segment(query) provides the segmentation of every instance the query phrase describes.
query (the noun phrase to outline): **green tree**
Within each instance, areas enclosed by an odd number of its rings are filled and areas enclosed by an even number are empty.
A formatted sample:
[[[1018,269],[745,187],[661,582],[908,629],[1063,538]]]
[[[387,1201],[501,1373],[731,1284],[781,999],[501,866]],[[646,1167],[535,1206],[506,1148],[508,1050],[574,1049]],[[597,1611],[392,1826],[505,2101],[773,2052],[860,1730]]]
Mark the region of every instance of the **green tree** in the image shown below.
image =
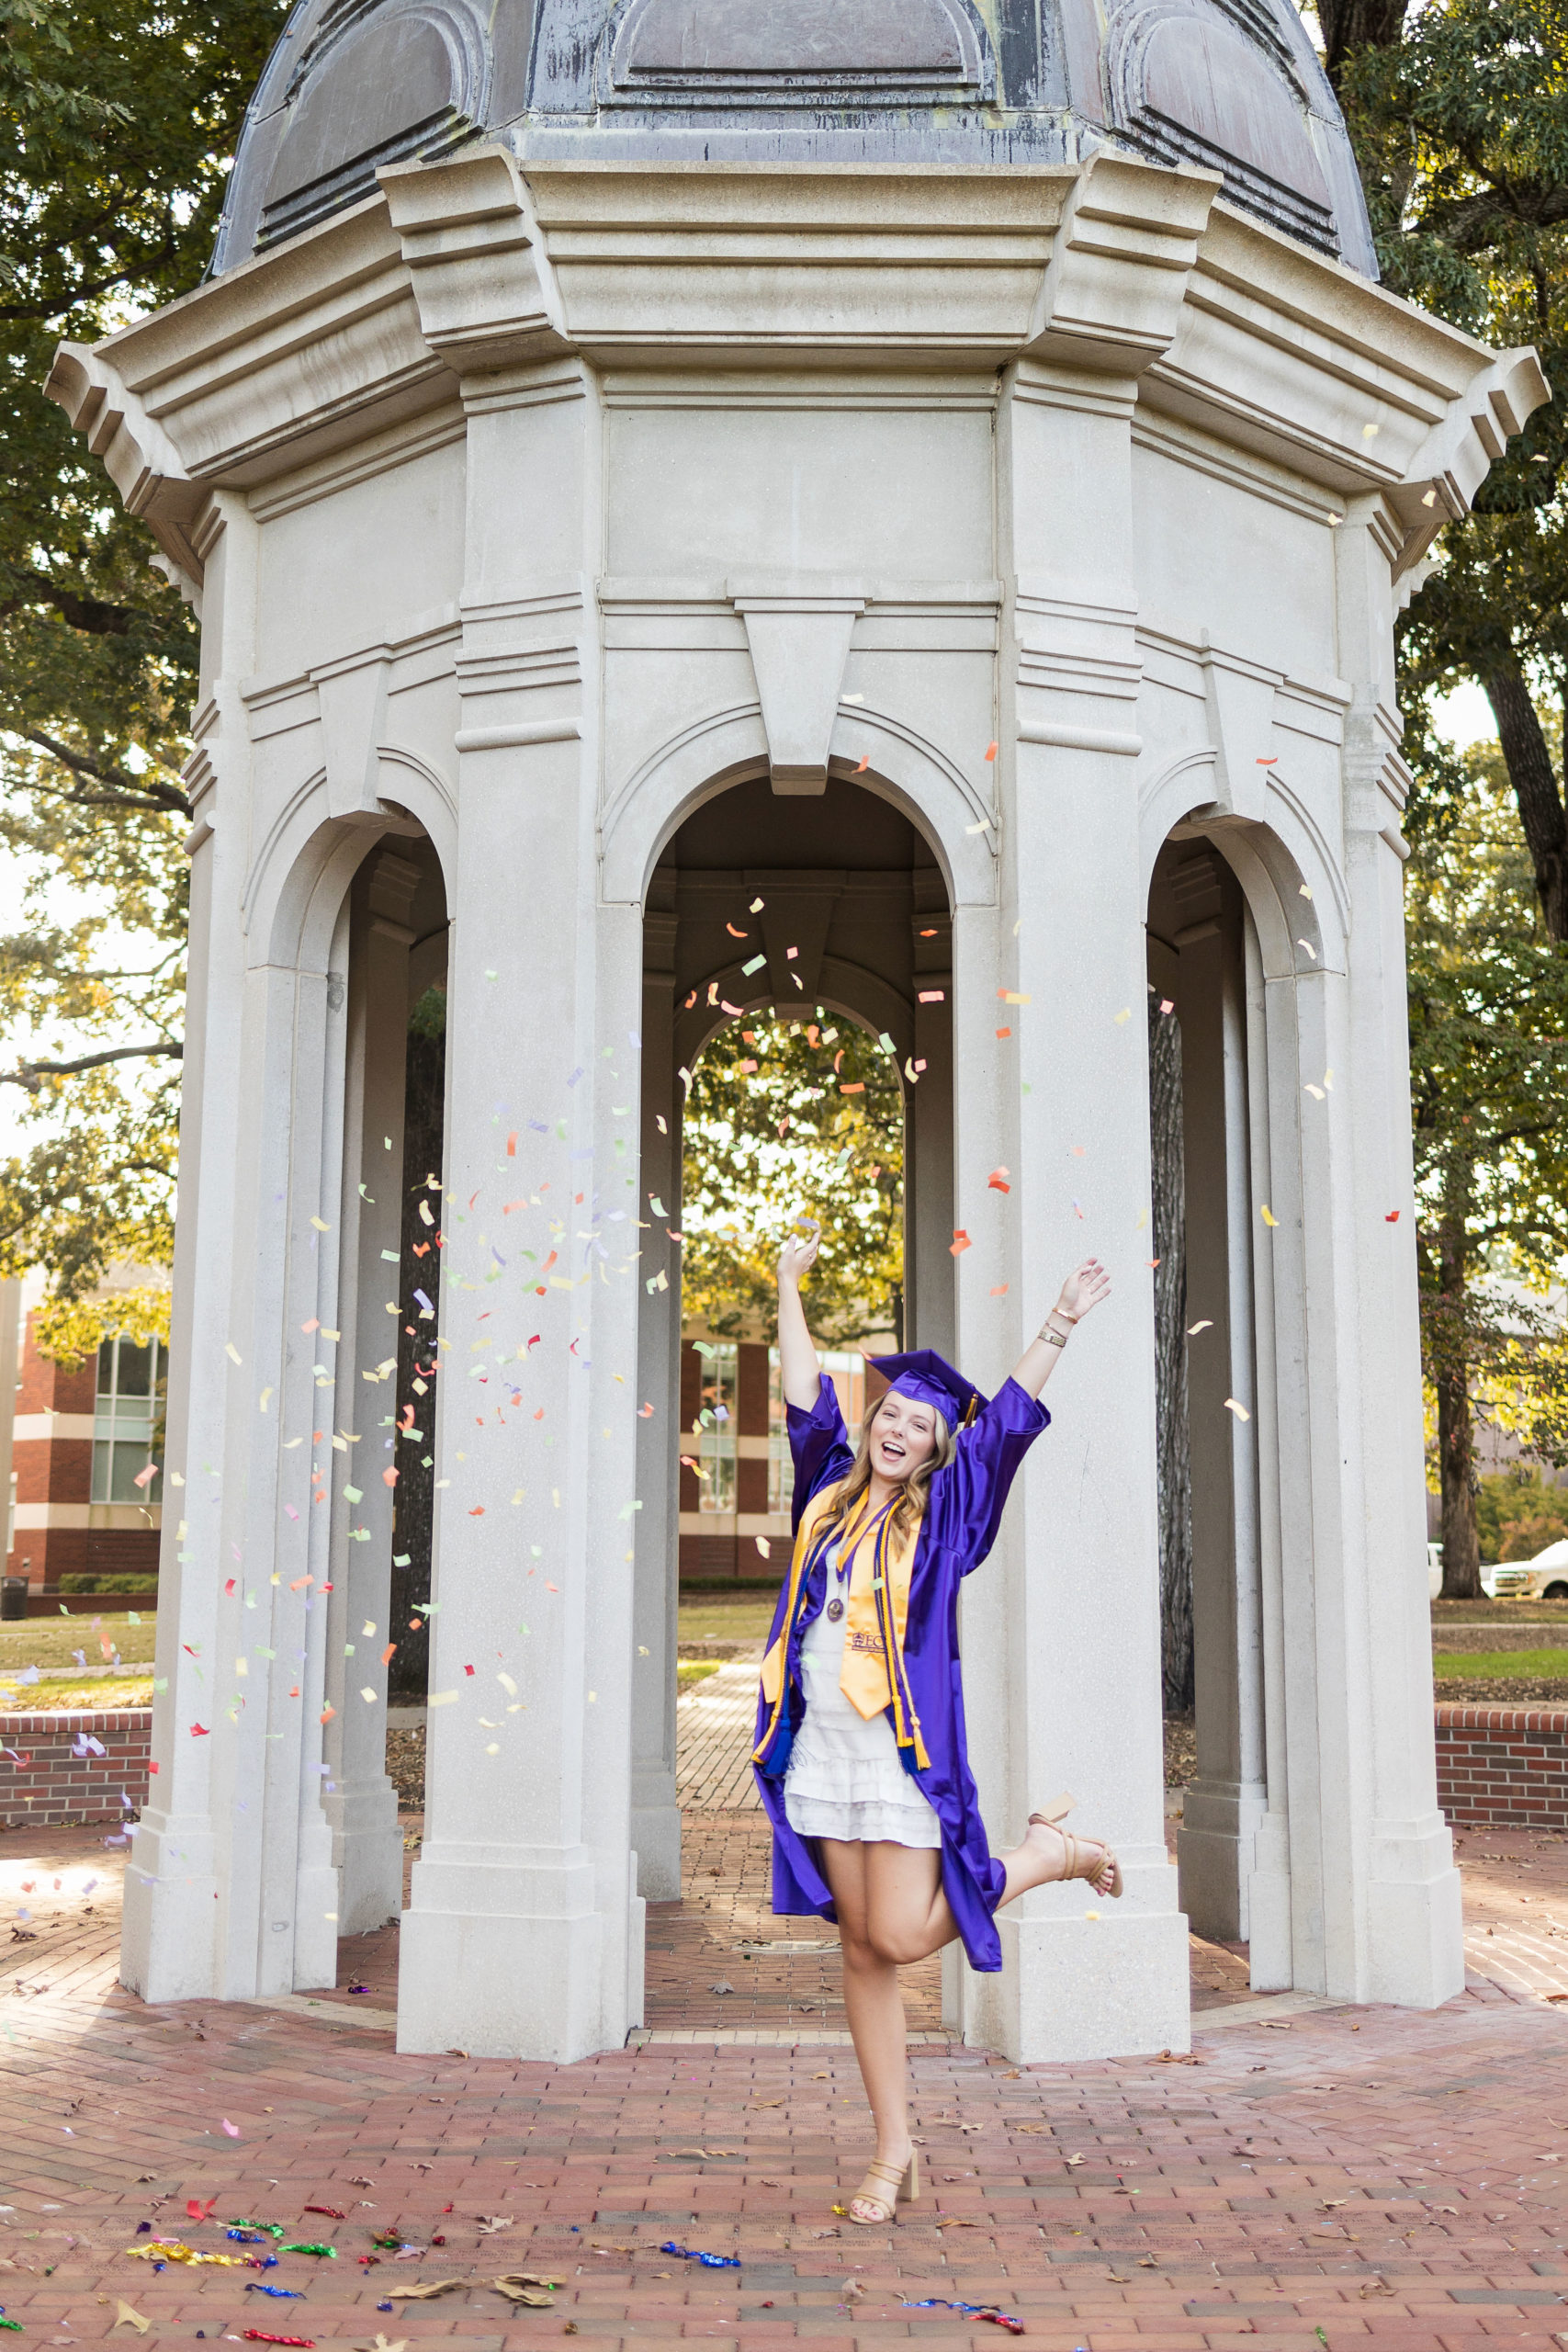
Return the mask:
[[[1416,9],[1402,0],[1328,0],[1321,13],[1329,70],[1338,88],[1359,163],[1383,276],[1390,288],[1497,346],[1533,343],[1558,393],[1568,379],[1568,8],[1562,0],[1440,0]],[[1568,414],[1561,395],[1540,410],[1490,472],[1472,515],[1444,531],[1436,567],[1401,625],[1402,699],[1418,734],[1434,695],[1467,677],[1480,682],[1491,702],[1549,935],[1568,939],[1568,808],[1546,720],[1568,697],[1568,534],[1562,491]],[[1451,766],[1430,757],[1416,763],[1444,802],[1463,784]]]
[[[1498,758],[1471,754],[1472,788],[1445,828],[1431,828],[1418,843],[1408,872],[1406,896],[1418,1256],[1425,1369],[1436,1396],[1446,1597],[1472,1597],[1480,1591],[1474,1423],[1478,1408],[1513,1429],[1528,1453],[1559,1463],[1568,1459],[1568,1351],[1560,1317],[1547,1303],[1568,1251],[1568,952],[1547,934]]]
[[[1547,1484],[1539,1471],[1521,1466],[1517,1469],[1485,1476],[1479,1481],[1478,1522],[1484,1557],[1498,1563],[1529,1560],[1550,1544],[1568,1537],[1568,1487]]]
[[[839,1346],[902,1325],[903,1102],[893,1048],[846,1019],[818,1010],[815,1022],[763,1015],[726,1024],[706,1046],[691,1078],[682,1137],[682,1307],[721,1336],[775,1327],[775,1259],[787,1228],[802,1214],[820,1222],[825,1238],[810,1284],[809,1315],[818,1339]]]
[[[43,1045],[0,1077],[24,1091],[31,1148],[0,1164],[0,1272],[42,1264],[62,1300],[78,1301],[112,1261],[165,1261],[170,1252],[184,981],[188,808],[179,775],[196,675],[197,638],[191,616],[158,570],[152,537],[121,512],[100,466],[42,390],[60,339],[92,341],[196,285],[211,250],[235,134],[285,12],[257,0],[168,0],[153,17],[113,0],[0,0],[0,458],[7,492],[0,506],[0,842],[27,879],[20,925],[0,943],[0,1020]]]

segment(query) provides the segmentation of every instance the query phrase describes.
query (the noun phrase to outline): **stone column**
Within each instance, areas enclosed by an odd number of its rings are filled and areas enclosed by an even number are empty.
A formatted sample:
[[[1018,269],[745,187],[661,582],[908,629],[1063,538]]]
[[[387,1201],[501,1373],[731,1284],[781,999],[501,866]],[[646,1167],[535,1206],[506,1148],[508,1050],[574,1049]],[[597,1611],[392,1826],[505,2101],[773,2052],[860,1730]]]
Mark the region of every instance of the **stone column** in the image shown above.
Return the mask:
[[[1018,670],[1004,692],[1003,900],[987,955],[977,920],[959,910],[954,926],[958,1177],[955,1219],[976,1242],[959,1261],[959,1332],[964,1359],[1002,1370],[1037,1328],[1066,1270],[1093,1249],[1113,1267],[1114,1300],[1072,1344],[1047,1393],[1055,1422],[1030,1456],[998,1555],[971,1580],[964,1604],[966,1689],[987,1692],[981,1786],[993,1848],[1017,1839],[1030,1806],[1065,1787],[1079,1797],[1078,1826],[1115,1843],[1127,1882],[1121,1903],[1100,1902],[1080,1884],[1041,1888],[999,1914],[1005,1972],[962,1983],[964,2034],[1031,2060],[1185,2047],[1189,2028],[1187,1939],[1163,1835],[1152,1284],[1145,1266],[1149,1160],[1145,989],[1136,787],[1130,382],[1077,378],[1026,363],[1010,378],[998,447]],[[1029,1091],[1010,1102],[998,1075],[997,987],[1018,993],[1009,1069]],[[987,1185],[999,1161],[1012,1190],[1001,1199]]]
[[[1258,1568],[1267,1808],[1255,1834],[1248,1894],[1250,1986],[1262,1993],[1291,1989],[1296,1982],[1295,1908],[1291,1836],[1291,1744],[1288,1738],[1283,1480],[1281,1456],[1280,1366],[1295,1361],[1294,1336],[1281,1333],[1273,1249],[1258,1247],[1253,1253],[1254,1353]],[[1261,1215],[1258,1204],[1271,1197],[1269,1117],[1272,1097],[1269,1008],[1261,944],[1250,910],[1243,930],[1243,980],[1247,1083],[1248,1218]]]
[[[931,1347],[952,1360],[956,1346],[953,1261],[951,1254],[953,1224],[953,922],[940,870],[933,866],[915,869],[911,982],[915,996],[913,1079],[905,1071],[906,1136],[906,1347]]]
[[[223,1988],[221,1881],[228,1868],[214,1827],[211,1743],[191,1732],[212,1691],[200,1658],[213,1659],[224,1575],[219,1529],[221,1484],[199,1465],[224,1462],[224,1394],[208,1338],[228,1336],[234,1256],[234,1203],[242,1179],[236,1146],[241,1076],[236,1047],[243,990],[244,943],[226,910],[238,904],[243,884],[251,752],[240,683],[254,670],[257,533],[243,496],[220,495],[220,527],[207,556],[200,703],[192,724],[196,747],[186,773],[193,806],[186,1049],[182,1070],[181,1156],[170,1347],[152,1738],[153,1774],[127,1862],[120,1980],[151,2002],[209,1996]]]
[[[413,1309],[414,1269],[400,1266],[409,955],[415,934],[410,921],[422,869],[389,848],[376,852],[356,886],[349,958],[342,1189],[339,1383],[354,1441],[332,1510],[331,1586],[325,1666],[325,1816],[332,1828],[333,1864],[339,1873],[339,1936],[377,1928],[402,1908],[402,1868],[396,1791],[385,1770],[387,1648],[405,1629],[389,1626],[395,1488],[383,1475],[398,1466],[393,1429],[399,1325]],[[359,1498],[351,1502],[341,1488],[352,1483]]]
[[[1348,1031],[1352,1085],[1344,1098],[1351,1175],[1338,1245],[1355,1284],[1357,1366],[1365,1418],[1357,1594],[1348,1629],[1367,1711],[1368,1803],[1364,1951],[1359,1997],[1430,2007],[1463,1989],[1461,1894],[1448,1827],[1437,1802],[1411,1136],[1401,865],[1409,852],[1399,830],[1409,777],[1396,749],[1400,729],[1393,680],[1393,599],[1375,500],[1348,513],[1335,545],[1342,673],[1355,684],[1343,758],[1349,921]]]
[[[597,384],[570,361],[469,382],[458,850],[449,989],[446,1234],[425,1835],[405,1920],[399,1991],[399,2047],[565,2059],[619,2044],[640,2005],[640,1905],[630,1892],[631,1674],[640,1258],[634,1258],[642,936],[639,910],[599,904],[593,797],[598,661],[591,591],[600,541]],[[516,1158],[500,1158],[497,1137],[517,1132]]]
[[[677,921],[671,877],[655,876],[644,918],[639,1219],[646,1220],[639,1266],[637,1408],[652,1403],[655,1410],[638,1422],[637,1566],[633,1629],[632,1841],[637,1860],[637,1890],[648,1901],[677,1900],[681,1892],[681,1815],[675,1781],[679,1562],[679,1361],[681,1321],[681,1252],[667,1236],[681,1229],[681,1090],[674,1078],[674,997]]]
[[[1170,884],[1183,924],[1178,931],[1187,1201],[1187,1294],[1189,1328],[1203,1323],[1188,1346],[1191,1493],[1197,1772],[1187,1793],[1179,1846],[1181,1906],[1199,1933],[1219,1940],[1247,1940],[1253,1837],[1265,1809],[1250,1257],[1241,894],[1214,853],[1199,850],[1176,868]]]

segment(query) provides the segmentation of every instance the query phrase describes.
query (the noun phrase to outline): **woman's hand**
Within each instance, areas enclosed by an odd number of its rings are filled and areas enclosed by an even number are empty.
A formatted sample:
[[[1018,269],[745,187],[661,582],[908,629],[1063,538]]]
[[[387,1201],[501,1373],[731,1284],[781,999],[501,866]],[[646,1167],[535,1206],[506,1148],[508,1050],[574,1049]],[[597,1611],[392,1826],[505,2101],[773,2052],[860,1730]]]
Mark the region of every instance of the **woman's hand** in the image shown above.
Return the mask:
[[[1015,1382],[1031,1396],[1035,1398],[1060,1363],[1072,1329],[1089,1311],[1110,1295],[1110,1276],[1098,1260],[1090,1259],[1083,1262],[1065,1282],[1057,1303],[1036,1339],[1029,1346],[1012,1375]]]
[[[1110,1277],[1100,1262],[1091,1258],[1081,1264],[1065,1282],[1054,1313],[1071,1322],[1078,1321],[1110,1295]]]
[[[778,1279],[781,1288],[786,1285],[796,1288],[816,1260],[820,1243],[820,1228],[812,1220],[801,1218],[796,1225],[809,1227],[810,1230],[803,1235],[797,1228],[787,1238],[781,1252],[778,1267]]]

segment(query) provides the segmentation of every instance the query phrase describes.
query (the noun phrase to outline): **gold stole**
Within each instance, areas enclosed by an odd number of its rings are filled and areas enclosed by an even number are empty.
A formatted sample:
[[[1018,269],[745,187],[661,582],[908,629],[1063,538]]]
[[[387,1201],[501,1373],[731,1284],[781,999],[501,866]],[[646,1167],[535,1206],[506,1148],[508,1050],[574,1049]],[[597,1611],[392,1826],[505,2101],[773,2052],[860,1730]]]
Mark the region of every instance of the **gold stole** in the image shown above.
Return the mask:
[[[850,1548],[849,1592],[840,1690],[866,1721],[892,1706],[897,1744],[913,1749],[919,1767],[930,1763],[902,1659],[910,1582],[919,1533],[894,1535],[887,1510],[870,1520],[868,1489],[855,1501],[843,1524],[840,1544]],[[832,1487],[814,1498],[804,1513],[795,1544],[781,1634],[769,1648],[762,1666],[761,1689],[771,1713],[753,1758],[759,1762],[773,1742],[783,1711],[787,1650],[804,1584],[828,1522],[837,1488]]]

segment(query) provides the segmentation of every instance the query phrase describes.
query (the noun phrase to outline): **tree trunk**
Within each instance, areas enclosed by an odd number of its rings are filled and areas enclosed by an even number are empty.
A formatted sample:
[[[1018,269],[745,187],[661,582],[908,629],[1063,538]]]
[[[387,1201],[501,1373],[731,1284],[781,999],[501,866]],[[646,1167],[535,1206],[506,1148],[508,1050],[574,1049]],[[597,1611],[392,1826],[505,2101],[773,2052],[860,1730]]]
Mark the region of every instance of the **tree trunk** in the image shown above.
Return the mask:
[[[1442,1346],[1434,1378],[1438,1405],[1443,1561],[1442,1598],[1472,1600],[1483,1597],[1480,1577],[1473,1423],[1468,1384],[1468,1363],[1463,1339],[1467,1264],[1464,1211],[1470,1195],[1468,1169],[1454,1168],[1448,1178],[1439,1247]]]
[[[389,1635],[399,1645],[389,1669],[389,1699],[419,1702],[426,1695],[429,1660],[428,1620],[422,1606],[430,1599],[434,1467],[425,1467],[425,1455],[434,1453],[435,1384],[420,1370],[434,1362],[435,1321],[420,1319],[412,1292],[416,1284],[439,1307],[439,1252],[433,1247],[435,1227],[426,1227],[418,1217],[418,1203],[426,1200],[439,1225],[442,1198],[426,1186],[428,1175],[440,1175],[443,1165],[445,1057],[444,992],[432,988],[415,1010],[409,1030],[406,1068],[405,1129],[400,1253],[404,1268],[423,1266],[430,1271],[408,1276],[409,1317],[399,1320],[398,1417],[406,1420],[405,1404],[413,1408],[413,1424],[423,1439],[399,1441]],[[432,1244],[423,1260],[410,1254],[419,1243]],[[414,1379],[424,1380],[425,1395],[414,1393]]]
[[[1185,1203],[1180,1029],[1176,1014],[1159,1014],[1150,1000],[1150,1063],[1152,1203],[1155,1278],[1158,1517],[1164,1704],[1168,1713],[1190,1714],[1194,1698],[1190,1469],[1186,1345]]]
[[[1397,44],[1402,33],[1407,0],[1320,0],[1317,13],[1325,44],[1325,65],[1330,80],[1337,92],[1343,67],[1351,53],[1365,47],[1386,47]]]
[[[1536,883],[1548,934],[1553,941],[1568,941],[1568,821],[1548,745],[1525,678],[1516,658],[1510,660],[1485,676],[1483,684],[1498,727],[1500,742],[1535,871]]]

